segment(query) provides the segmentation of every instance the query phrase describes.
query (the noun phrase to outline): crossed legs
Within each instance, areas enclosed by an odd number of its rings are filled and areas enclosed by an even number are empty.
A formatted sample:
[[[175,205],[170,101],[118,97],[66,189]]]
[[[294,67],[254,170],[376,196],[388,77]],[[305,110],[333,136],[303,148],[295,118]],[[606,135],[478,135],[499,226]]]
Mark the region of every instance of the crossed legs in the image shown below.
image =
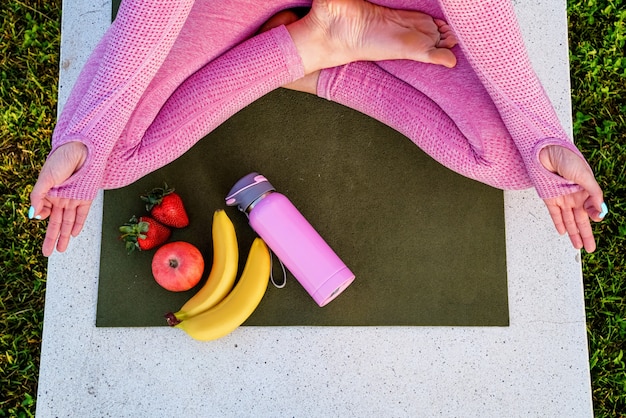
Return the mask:
[[[238,73],[247,72],[245,65],[251,64],[254,70],[266,71],[261,87],[250,83],[237,85],[232,95],[245,98],[237,103],[241,106],[275,88],[322,68],[340,65],[356,60],[409,59],[454,66],[454,55],[446,48],[438,46],[442,35],[432,20],[418,13],[397,12],[357,0],[316,1],[306,17],[290,25],[287,30],[278,28],[267,36],[258,36],[228,51],[223,57],[211,61],[187,79],[172,71],[166,61],[181,48],[196,51],[185,37],[188,16],[202,17],[202,1],[181,1],[173,5],[145,0],[122,3],[118,17],[86,66],[59,121],[53,137],[53,149],[31,194],[31,209],[28,214],[41,219],[50,218],[43,248],[44,255],[50,255],[53,250],[64,251],[71,237],[79,233],[96,192],[101,187],[118,187],[138,174],[129,163],[157,157],[161,160],[147,167],[151,170],[176,158],[187,145],[179,146],[174,152],[164,156],[154,151],[163,150],[154,139],[163,133],[158,121],[172,116],[157,106],[159,97],[153,92],[171,90],[171,97],[166,101],[173,104],[190,97],[189,80],[202,80],[215,66],[219,71],[232,66],[232,60],[237,60],[245,66]],[[249,36],[249,16],[240,17],[242,10],[252,9],[251,13],[266,13],[269,7],[278,5],[260,1],[258,9],[235,7],[231,4],[213,3],[205,7],[231,7],[232,21],[220,20],[222,32],[238,34],[233,38]],[[121,166],[109,163],[121,160],[130,175],[122,179],[110,174]],[[269,72],[259,67],[256,61],[261,57],[269,58]],[[216,95],[203,104],[206,115],[211,113],[210,105],[223,104],[212,100]],[[205,124],[204,129],[213,129],[219,118]],[[151,88],[163,73],[162,83],[157,90]],[[227,88],[233,88],[227,77],[221,77]],[[421,24],[431,23],[422,31]],[[175,133],[184,134],[184,129],[178,129]],[[192,142],[201,138],[194,134]],[[230,63],[222,66],[224,59]]]
[[[485,130],[463,121],[462,112],[457,115],[447,99],[440,94],[442,84],[418,82],[413,75],[435,68],[443,71],[455,64],[456,59],[449,49],[456,42],[448,26],[425,15],[378,8],[358,0],[345,0],[332,2],[318,1],[306,19],[290,22],[286,32],[278,28],[270,34],[256,37],[216,59],[208,58],[209,62],[193,74],[176,74],[166,62],[177,50],[175,43],[186,34],[178,16],[169,22],[171,50],[153,60],[153,67],[134,103],[125,103],[130,111],[118,132],[92,140],[66,134],[73,131],[82,134],[81,119],[74,115],[82,108],[79,102],[69,116],[60,118],[58,131],[61,137],[43,169],[31,196],[34,217],[50,218],[43,254],[49,255],[55,247],[63,252],[71,236],[79,233],[95,189],[120,187],[172,160],[233,113],[251,101],[279,86],[308,83],[307,88],[325,86],[320,94],[367,113],[402,132],[445,165],[469,176],[501,188],[529,187],[532,183],[528,173],[528,157],[520,154],[492,104],[490,109],[497,117],[484,118],[485,123],[495,124],[491,135],[484,135]],[[599,202],[588,203],[590,194],[583,186],[581,196],[587,222],[589,216],[598,221]],[[357,60],[381,60],[408,59],[442,65],[435,66],[403,61],[386,62],[379,65],[361,62],[320,72],[324,67],[335,67]],[[541,160],[544,167],[564,175],[558,168],[565,151],[560,155],[549,155]],[[157,79],[172,92],[162,108],[156,105],[163,88],[152,89]],[[223,107],[220,97],[235,98],[234,107],[212,119],[212,112]],[[575,224],[572,241],[578,249],[582,246],[581,227]],[[185,118],[199,96],[190,93],[199,88],[203,97],[193,112],[195,119]],[[176,145],[176,151],[159,160],[166,144]],[[564,169],[579,166],[581,159],[574,155]],[[84,92],[79,81],[76,101],[89,94],[89,88]],[[96,177],[98,184],[86,186],[82,179],[91,181]],[[246,30],[240,29],[237,36],[251,36]],[[588,179],[590,173],[580,170],[582,177]],[[587,240],[583,243],[588,250],[594,250]],[[259,51],[250,55],[244,52],[255,48]],[[490,153],[495,149],[498,158],[490,158]],[[481,87],[483,83],[474,81],[471,85]],[[101,172],[86,175],[90,169]],[[367,88],[363,88],[363,79],[368,81]],[[79,128],[67,129],[73,123]],[[95,156],[102,159],[94,165]],[[424,93],[430,86],[434,91]]]

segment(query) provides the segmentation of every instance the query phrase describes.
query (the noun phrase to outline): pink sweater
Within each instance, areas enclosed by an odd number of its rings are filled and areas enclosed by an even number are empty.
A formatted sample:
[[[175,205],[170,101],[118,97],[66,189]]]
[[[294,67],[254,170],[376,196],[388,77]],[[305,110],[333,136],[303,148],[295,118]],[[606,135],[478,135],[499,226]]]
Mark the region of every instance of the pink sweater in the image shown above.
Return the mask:
[[[86,64],[60,116],[53,137],[53,150],[70,141],[81,141],[88,147],[88,158],[81,169],[49,194],[61,197],[92,200],[99,189],[123,187],[179,157],[230,116],[268,92],[303,76],[302,64],[290,36],[283,26],[254,37],[255,29],[279,10],[307,4],[282,0],[255,2],[248,0],[183,0],[165,3],[152,0],[123,1],[116,19]],[[577,151],[563,130],[529,62],[511,4],[503,0],[457,1],[426,1],[388,0],[383,3],[393,8],[417,9],[449,21],[461,43],[454,50],[459,62],[454,69],[408,61],[360,62],[322,71],[317,94],[371,116],[401,132],[440,163],[461,174],[501,189],[535,188],[542,199],[575,192],[581,188],[544,169],[537,158],[540,148],[553,143]],[[498,48],[493,48],[492,27],[499,27]]]

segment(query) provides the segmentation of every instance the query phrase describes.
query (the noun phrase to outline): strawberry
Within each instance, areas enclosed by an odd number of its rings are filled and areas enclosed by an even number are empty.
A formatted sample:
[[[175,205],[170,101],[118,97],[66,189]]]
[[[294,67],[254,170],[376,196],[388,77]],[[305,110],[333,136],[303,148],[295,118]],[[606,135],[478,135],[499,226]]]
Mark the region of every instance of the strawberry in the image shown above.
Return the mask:
[[[125,241],[127,250],[129,253],[135,250],[149,250],[161,245],[168,241],[171,235],[171,230],[166,226],[160,223],[154,219],[148,216],[143,216],[138,219],[134,216],[128,222],[119,228],[122,234],[120,238]]]
[[[146,202],[146,209],[153,218],[165,225],[176,228],[183,228],[189,225],[189,219],[181,198],[173,189],[168,188],[166,183],[163,188],[156,188],[147,195],[142,195],[140,198]]]

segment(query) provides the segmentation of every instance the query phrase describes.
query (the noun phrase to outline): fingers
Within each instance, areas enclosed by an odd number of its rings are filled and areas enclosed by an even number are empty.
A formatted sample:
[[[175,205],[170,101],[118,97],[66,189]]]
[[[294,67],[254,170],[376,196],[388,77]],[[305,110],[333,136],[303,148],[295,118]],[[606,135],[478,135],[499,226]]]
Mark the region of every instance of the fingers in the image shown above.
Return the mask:
[[[590,253],[596,250],[596,244],[588,214],[582,203],[587,196],[585,192],[579,192],[572,194],[550,199],[544,199],[553,222],[560,235],[567,233],[574,248],[579,249],[583,248]]]
[[[64,252],[67,248],[69,244],[70,239],[76,217],[76,212],[75,208],[67,208],[63,210],[61,219],[58,238],[56,248],[60,252]]]
[[[49,191],[54,187],[62,184],[83,165],[87,157],[87,149],[85,145],[79,142],[73,141],[62,145],[48,156],[30,195],[31,205],[33,208],[33,217],[37,217],[37,219],[44,219],[51,215],[53,206],[47,197]]]
[[[593,193],[595,194],[590,194],[590,196],[586,201],[584,206],[588,217],[592,218],[596,222],[600,222],[605,217],[608,212],[608,208],[604,202],[603,194],[601,190],[598,185],[598,190]]]
[[[582,207],[577,210],[575,210],[574,215],[578,232],[577,238],[577,242],[581,243],[582,245],[588,253],[595,251],[596,245],[591,225],[588,214]]]
[[[74,224],[71,233],[72,236],[75,237],[80,233],[85,223],[91,204],[91,202],[84,202],[76,208],[76,214]]]
[[[592,173],[590,171],[589,175],[583,176],[577,181],[580,186],[585,189],[589,196],[584,203],[584,207],[586,211],[586,215],[597,222],[601,221],[605,214],[606,205],[604,203],[603,192]]]
[[[541,150],[547,160],[543,163],[545,168],[551,166],[557,174],[581,186],[584,190],[586,194],[584,201],[580,201],[580,206],[584,207],[587,216],[597,222],[601,221],[606,213],[603,197],[603,191],[596,180],[591,168],[582,156],[566,148],[559,146],[549,146]]]
[[[68,247],[71,237],[76,237],[82,229],[85,223],[90,208],[91,202],[87,201],[80,201],[68,199],[58,199],[51,208],[48,224],[42,248],[42,251],[45,256],[49,256],[56,250],[63,253]]]
[[[564,224],[573,246],[577,249],[580,249],[584,247],[587,252],[592,252],[596,249],[596,245],[588,215],[582,207],[572,209],[566,208],[562,209]]]
[[[567,231],[562,216],[561,209],[558,205],[551,202],[555,199],[545,199],[548,210],[556,229],[560,235],[564,235]]]
[[[63,221],[63,217],[64,209],[58,205],[52,207],[49,219],[47,228],[46,233],[43,244],[42,249],[43,254],[47,257],[52,254],[56,245],[60,234],[61,226]]]

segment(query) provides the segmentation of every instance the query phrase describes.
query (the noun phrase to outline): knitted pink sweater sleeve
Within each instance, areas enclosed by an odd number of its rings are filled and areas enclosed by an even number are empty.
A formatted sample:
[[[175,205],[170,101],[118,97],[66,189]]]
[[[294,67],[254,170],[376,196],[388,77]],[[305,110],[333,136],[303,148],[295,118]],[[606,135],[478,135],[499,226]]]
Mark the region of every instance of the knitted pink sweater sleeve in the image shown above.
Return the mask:
[[[460,47],[454,49],[458,62],[454,69],[407,61],[390,61],[378,63],[359,63],[322,71],[318,88],[319,95],[365,113],[403,133],[440,163],[461,174],[501,189],[518,189],[534,186],[540,197],[547,198],[574,192],[581,188],[544,169],[539,160],[539,150],[550,144],[563,146],[582,156],[576,147],[567,139],[551,104],[531,67],[511,4],[504,0],[482,0],[473,2],[443,1],[449,24],[453,25],[460,39]],[[436,17],[443,17],[443,12],[430,3],[425,11]],[[493,45],[493,28],[498,28],[498,46]],[[414,5],[401,3],[394,7],[414,8]]]
[[[168,99],[144,134],[136,136],[127,136],[120,139],[109,156],[102,185],[105,189],[122,187],[163,166],[177,158],[188,150],[199,140],[241,109],[267,93],[304,75],[304,70],[301,59],[290,35],[283,25],[245,41],[207,64],[182,83]]]
[[[88,157],[82,168],[60,186],[50,191],[51,195],[69,198],[91,200],[99,189],[121,187],[170,162],[185,152],[201,138],[243,107],[270,91],[303,76],[302,63],[291,38],[284,26],[252,38],[235,47],[250,30],[245,23],[262,21],[271,15],[274,5],[263,3],[251,10],[246,0],[224,6],[201,4],[192,9],[193,1],[171,2],[146,1],[123,2],[115,21],[86,64],[59,119],[53,138],[53,152],[61,145],[71,141],[80,141],[88,147]],[[189,57],[183,64],[173,58]],[[228,50],[221,56],[215,57],[222,50]]]
[[[469,2],[465,0],[439,0],[448,23],[452,26],[460,45],[480,80],[493,100],[524,161],[529,175],[540,197],[549,198],[574,192],[580,190],[580,186],[571,183],[545,169],[539,161],[539,151],[547,145],[558,145],[568,148],[584,159],[562,128],[552,106],[531,65],[513,7],[509,0],[483,0]]]
[[[53,134],[51,153],[63,144],[73,141],[83,142],[88,150],[88,157],[81,169],[63,184],[51,190],[49,195],[76,199],[92,200],[101,186],[107,160],[112,149],[145,89],[159,68],[179,33],[193,4],[193,0],[184,0],[173,2],[157,2],[149,0],[123,1],[116,19],[88,60],[70,96]]]

